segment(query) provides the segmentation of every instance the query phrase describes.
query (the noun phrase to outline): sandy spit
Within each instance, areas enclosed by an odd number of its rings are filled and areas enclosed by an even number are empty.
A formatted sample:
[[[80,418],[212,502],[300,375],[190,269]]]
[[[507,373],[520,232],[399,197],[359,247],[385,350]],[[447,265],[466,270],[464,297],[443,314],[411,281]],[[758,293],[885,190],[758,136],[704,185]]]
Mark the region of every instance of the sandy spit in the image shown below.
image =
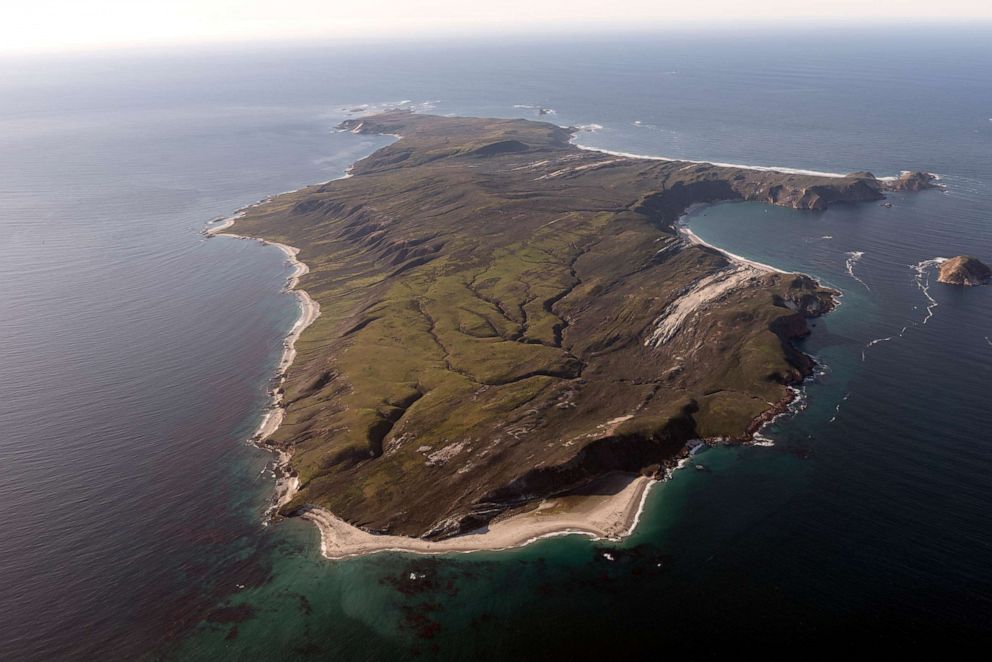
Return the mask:
[[[783,270],[764,263],[753,261],[708,243],[704,241],[684,224],[677,224],[677,228],[680,234],[688,240],[691,244],[704,246],[719,252],[731,262],[740,265],[746,265],[753,268],[764,271],[783,274],[790,273]]]

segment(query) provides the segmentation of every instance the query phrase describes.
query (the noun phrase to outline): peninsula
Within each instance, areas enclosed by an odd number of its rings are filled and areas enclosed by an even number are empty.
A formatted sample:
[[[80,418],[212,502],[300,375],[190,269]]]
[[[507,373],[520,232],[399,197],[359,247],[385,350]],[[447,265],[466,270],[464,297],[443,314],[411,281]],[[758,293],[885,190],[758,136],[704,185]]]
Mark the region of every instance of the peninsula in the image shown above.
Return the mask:
[[[831,310],[834,294],[809,278],[739,261],[679,233],[675,222],[691,204],[748,199],[807,210],[883,198],[885,191],[930,185],[924,173],[883,181],[866,172],[836,177],[607,154],[573,145],[573,130],[538,121],[429,116],[397,111],[345,121],[342,130],[399,136],[397,141],[355,164],[346,178],[284,194],[245,210],[236,220],[237,233],[290,247],[309,269],[298,281],[321,311],[295,342],[295,359],[278,391],[280,426],[263,441],[285,457],[292,484],[279,505],[282,515],[304,515],[319,525],[330,557],[391,548],[430,551],[512,546],[539,535],[576,530],[611,538],[632,526],[646,481],[674,465],[693,440],[747,440],[767,419],[783,411],[814,363],[790,342],[808,333],[806,318]]]

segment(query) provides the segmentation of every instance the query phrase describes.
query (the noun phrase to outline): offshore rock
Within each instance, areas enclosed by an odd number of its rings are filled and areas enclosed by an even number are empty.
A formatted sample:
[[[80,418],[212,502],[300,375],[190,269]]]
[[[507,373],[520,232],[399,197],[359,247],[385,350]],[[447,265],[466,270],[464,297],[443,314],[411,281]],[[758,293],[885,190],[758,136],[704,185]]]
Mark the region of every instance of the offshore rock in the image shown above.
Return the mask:
[[[945,261],[940,264],[938,281],[949,285],[972,286],[987,284],[992,276],[992,270],[976,258],[971,256],[958,256]]]

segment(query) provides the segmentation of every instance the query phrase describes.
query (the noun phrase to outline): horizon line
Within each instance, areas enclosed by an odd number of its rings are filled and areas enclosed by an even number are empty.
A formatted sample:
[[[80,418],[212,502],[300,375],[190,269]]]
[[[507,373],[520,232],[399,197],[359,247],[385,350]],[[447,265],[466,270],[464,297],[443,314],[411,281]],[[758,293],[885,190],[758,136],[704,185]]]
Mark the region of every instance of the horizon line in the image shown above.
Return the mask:
[[[811,33],[823,34],[826,29],[831,37],[836,37],[838,28],[851,35],[883,27],[888,31],[958,28],[973,33],[992,29],[992,17],[932,17],[896,19],[878,16],[859,19],[857,25],[851,25],[849,17],[818,18],[816,25],[811,25],[808,17],[784,17],[771,22],[766,19],[730,19],[716,20],[688,19],[642,23],[607,23],[598,27],[584,23],[562,23],[554,25],[514,26],[504,30],[498,26],[454,25],[434,30],[410,31],[385,31],[344,34],[322,31],[296,34],[256,35],[215,35],[189,38],[119,41],[96,44],[77,43],[31,47],[0,48],[0,59],[27,57],[45,58],[72,55],[94,55],[124,53],[160,53],[182,48],[209,50],[217,49],[351,46],[357,44],[379,44],[386,42],[397,45],[416,45],[441,39],[448,43],[472,42],[482,44],[498,40],[518,40],[584,38],[602,38],[672,34],[717,34],[744,28],[754,31],[750,36],[759,37],[789,29],[792,35]]]

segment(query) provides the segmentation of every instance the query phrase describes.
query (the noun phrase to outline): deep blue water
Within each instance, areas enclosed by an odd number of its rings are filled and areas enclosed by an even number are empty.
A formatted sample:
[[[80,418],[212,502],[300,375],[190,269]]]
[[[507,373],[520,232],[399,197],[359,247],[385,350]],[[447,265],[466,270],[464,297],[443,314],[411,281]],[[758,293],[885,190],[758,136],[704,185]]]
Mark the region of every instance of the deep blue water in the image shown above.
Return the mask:
[[[959,290],[931,283],[932,318],[913,264],[965,252],[992,259],[992,29],[944,28],[925,32],[710,34],[487,44],[380,44],[350,51],[319,46],[0,60],[0,583],[0,659],[175,657],[183,659],[372,659],[422,657],[498,659],[601,652],[655,654],[682,648],[694,655],[805,644],[894,650],[990,639],[992,616],[992,420],[988,386],[992,373],[992,288]],[[587,126],[581,144],[644,154],[833,171],[927,169],[941,174],[948,191],[892,196],[892,209],[866,203],[815,214],[741,203],[701,208],[687,220],[703,239],[755,260],[813,274],[844,292],[840,309],[819,321],[803,348],[821,360],[823,371],[806,389],[807,409],[770,430],[775,446],[713,449],[652,493],[642,527],[607,560],[597,544],[579,537],[548,540],[514,552],[435,559],[388,554],[330,564],[319,557],[316,532],[300,521],[262,528],[261,512],[271,491],[270,458],[243,442],[259,420],[282,341],[296,314],[294,299],[281,291],[288,271],[279,252],[253,242],[202,238],[204,224],[266,195],[339,176],[352,161],[389,141],[331,132],[349,107],[402,102],[433,112],[536,117],[535,105],[553,108],[552,122]]]

